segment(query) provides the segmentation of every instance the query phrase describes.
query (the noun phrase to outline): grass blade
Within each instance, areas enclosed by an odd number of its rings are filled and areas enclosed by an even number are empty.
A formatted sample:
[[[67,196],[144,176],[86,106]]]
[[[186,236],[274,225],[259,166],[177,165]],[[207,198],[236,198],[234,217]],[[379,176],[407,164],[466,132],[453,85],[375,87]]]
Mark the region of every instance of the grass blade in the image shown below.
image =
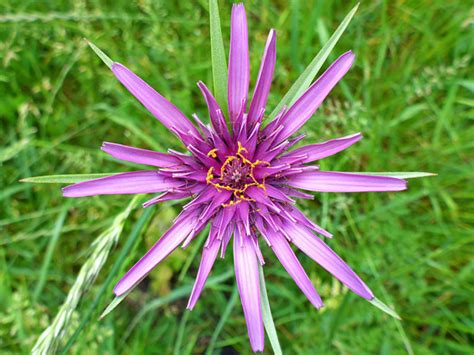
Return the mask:
[[[33,297],[33,301],[37,302],[42,292],[47,279],[48,270],[51,263],[56,246],[58,241],[68,212],[71,204],[73,200],[68,200],[61,211],[55,224],[52,233],[47,249],[41,269],[40,276],[34,291]]]
[[[38,339],[32,351],[32,354],[44,354],[55,353],[61,340],[67,332],[73,312],[75,311],[81,299],[95,280],[108,257],[111,250],[117,242],[123,229],[125,221],[132,211],[137,205],[140,199],[140,195],[137,195],[130,203],[125,210],[116,216],[110,227],[99,236],[92,244],[92,252],[81,268],[79,273],[65,300],[58,313],[48,328],[44,330]]]
[[[358,8],[359,2],[346,16],[339,26],[327,42],[314,58],[308,66],[295,82],[269,116],[270,120],[275,118],[275,117],[285,105],[289,108],[297,99],[308,88],[326,60],[350,22]]]
[[[123,342],[125,342],[131,334],[134,329],[147,314],[152,311],[155,311],[165,305],[175,301],[184,297],[187,297],[192,290],[193,284],[188,284],[175,289],[167,295],[156,299],[151,301],[144,306],[133,319],[127,329],[127,330],[123,336]],[[211,287],[215,285],[219,284],[231,278],[234,274],[234,270],[228,270],[228,271],[218,275],[209,277],[206,283],[206,287]]]
[[[179,326],[174,348],[173,353],[174,355],[178,355],[182,354],[182,346],[186,325],[188,320],[190,316],[191,312],[184,312]]]
[[[227,111],[227,65],[223,41],[218,4],[217,0],[209,0],[210,28],[211,56],[213,81],[214,95],[222,110],[222,114],[226,115]]]
[[[106,279],[94,301],[91,305],[74,333],[69,339],[61,353],[67,353],[70,348],[79,335],[82,330],[87,324],[96,310],[100,302],[102,297],[108,289],[112,281],[116,276],[121,266],[126,258],[129,254],[144,227],[153,214],[154,210],[153,208],[146,208],[138,220],[135,224],[120,253],[116,261],[110,271]],[[117,297],[101,316],[100,319],[114,308],[126,297],[127,294]],[[112,305],[117,299],[121,299],[116,304]]]
[[[272,315],[267,293],[266,288],[263,270],[263,267],[259,263],[260,284],[261,296],[262,307],[262,311],[264,326],[271,344],[273,351],[276,355],[281,355],[282,353]]]
[[[206,355],[212,355],[218,338],[234,307],[237,301],[238,297],[238,289],[236,285],[234,285],[233,291],[224,311],[212,335],[210,340],[209,345],[206,351]]]
[[[115,175],[120,173],[98,173],[94,174],[78,174],[56,175],[51,175],[32,177],[21,179],[20,182],[30,183],[47,184],[68,184],[82,182],[94,179]]]

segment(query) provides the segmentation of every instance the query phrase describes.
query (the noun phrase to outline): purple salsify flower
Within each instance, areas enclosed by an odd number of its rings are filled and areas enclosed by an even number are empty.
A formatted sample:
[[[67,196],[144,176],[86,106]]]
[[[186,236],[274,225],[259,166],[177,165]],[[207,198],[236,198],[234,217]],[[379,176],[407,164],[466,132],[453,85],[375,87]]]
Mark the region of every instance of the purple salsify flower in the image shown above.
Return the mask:
[[[276,60],[276,35],[274,30],[270,30],[252,100],[247,103],[250,77],[246,13],[243,4],[233,5],[231,20],[231,33],[228,80],[228,102],[230,131],[225,116],[216,100],[203,82],[197,83],[208,106],[211,125],[205,124],[193,115],[198,128],[176,107],[123,65],[115,62],[111,66],[113,73],[128,90],[163,124],[183,142],[190,154],[171,151],[163,153],[106,142],[101,149],[117,159],[152,166],[152,170],[129,172],[75,184],[63,189],[64,197],[78,197],[105,194],[126,194],[163,193],[144,203],[144,207],[168,200],[192,198],[184,207],[172,226],[157,242],[124,276],[113,289],[117,296],[125,295],[168,255],[180,245],[186,246],[210,223],[210,230],[203,252],[196,280],[187,306],[190,310],[195,306],[219,252],[222,258],[233,235],[235,274],[253,351],[262,351],[264,347],[264,332],[259,280],[259,263],[263,265],[258,236],[262,237],[301,290],[317,309],[324,305],[292,248],[291,243],[332,274],[357,295],[369,300],[374,298],[373,293],[348,265],[323,242],[318,235],[328,237],[332,235],[308,219],[296,207],[294,198],[313,198],[299,189],[320,192],[353,192],[398,191],[406,189],[406,182],[399,178],[327,171],[320,171],[318,166],[307,164],[340,152],[361,139],[361,133],[289,150],[302,136],[291,138],[312,116],[332,89],[351,67],[355,56],[351,51],[344,53],[301,95],[289,109],[285,108],[266,127],[262,124]]]

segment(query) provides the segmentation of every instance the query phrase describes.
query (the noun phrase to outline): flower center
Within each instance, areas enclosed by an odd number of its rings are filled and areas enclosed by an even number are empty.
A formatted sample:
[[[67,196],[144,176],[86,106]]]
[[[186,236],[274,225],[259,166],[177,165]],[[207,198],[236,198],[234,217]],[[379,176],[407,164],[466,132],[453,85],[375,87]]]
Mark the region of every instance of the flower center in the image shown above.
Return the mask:
[[[254,168],[258,165],[269,165],[269,163],[258,160],[253,163],[242,154],[247,151],[238,141],[238,149],[235,155],[228,156],[226,160],[222,165],[219,174],[215,172],[212,166],[208,171],[206,179],[207,184],[213,185],[220,193],[222,190],[233,191],[233,199],[227,204],[223,204],[224,207],[235,205],[243,201],[254,201],[245,195],[246,189],[252,186],[256,186],[265,190],[265,180],[257,181],[254,176]],[[212,149],[207,155],[216,158],[216,149]]]

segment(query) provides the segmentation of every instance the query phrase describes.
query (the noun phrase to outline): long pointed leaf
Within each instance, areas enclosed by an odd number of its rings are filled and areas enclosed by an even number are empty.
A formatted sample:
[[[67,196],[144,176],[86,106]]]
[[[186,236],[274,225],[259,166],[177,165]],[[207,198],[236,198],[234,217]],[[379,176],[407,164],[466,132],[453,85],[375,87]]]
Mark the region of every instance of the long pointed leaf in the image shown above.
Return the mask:
[[[112,68],[113,62],[104,52],[91,42],[87,39],[84,40],[87,42],[87,43],[100,59],[110,68]]]
[[[271,344],[273,350],[276,355],[281,355],[282,353],[272,315],[267,293],[262,265],[259,262],[260,288],[261,292],[262,312],[264,326]]]
[[[211,55],[214,95],[221,108],[224,116],[227,112],[227,64],[226,60],[221,27],[218,4],[217,0],[209,0],[210,28]]]
[[[396,319],[401,320],[401,317],[391,308],[378,299],[376,298],[375,298],[370,301],[369,302],[374,306],[378,308],[387,314]]]
[[[434,173],[422,172],[364,172],[359,174],[366,175],[381,176],[398,178],[403,179],[408,179],[425,177],[436,176],[438,175]],[[357,174],[359,173],[354,173]]]
[[[268,118],[273,120],[285,105],[289,107],[295,102],[298,97],[302,95],[304,91],[308,88],[326,60],[332,50],[347,27],[358,8],[359,2],[346,16],[329,40],[314,58],[308,66],[295,82],[280,102],[272,112]]]
[[[66,184],[76,183],[104,177],[115,175],[120,173],[98,173],[96,174],[79,174],[57,175],[52,175],[32,177],[21,179],[20,182],[32,183],[45,184],[49,183]]]

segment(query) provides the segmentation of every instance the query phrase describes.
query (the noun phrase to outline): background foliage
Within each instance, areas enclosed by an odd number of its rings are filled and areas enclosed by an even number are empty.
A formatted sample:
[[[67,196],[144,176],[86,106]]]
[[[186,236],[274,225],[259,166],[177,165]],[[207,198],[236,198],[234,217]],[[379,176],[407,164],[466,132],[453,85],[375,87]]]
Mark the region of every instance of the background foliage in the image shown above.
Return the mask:
[[[280,340],[285,353],[453,353],[473,353],[473,265],[472,260],[474,205],[472,149],[474,145],[472,59],[472,9],[467,1],[396,1],[364,2],[330,58],[352,49],[357,55],[356,64],[306,127],[307,141],[320,141],[361,131],[366,138],[348,151],[321,162],[324,169],[364,171],[432,171],[439,176],[410,181],[408,192],[393,194],[319,194],[315,201],[300,203],[308,214],[336,235],[329,244],[358,271],[379,297],[396,309],[404,321],[396,321],[349,292],[308,258],[300,258],[327,305],[321,312],[315,311],[267,250],[265,270],[268,292]],[[113,196],[67,200],[61,197],[59,185],[30,185],[17,182],[25,176],[121,171],[134,168],[114,161],[98,150],[103,140],[163,151],[169,147],[180,150],[180,144],[127,93],[81,38],[88,37],[115,60],[127,65],[186,112],[206,117],[204,103],[194,83],[201,80],[211,85],[209,30],[207,1],[31,1],[0,1],[0,118],[1,122],[0,219],[0,352],[28,352],[58,311],[90,251],[91,243],[129,203],[131,197]],[[197,267],[201,240],[186,250],[177,250],[112,313],[99,323],[98,315],[113,297],[110,285],[102,298],[100,290],[142,211],[138,207],[128,219],[116,250],[112,252],[93,287],[82,300],[61,346],[65,345],[95,301],[98,305],[72,346],[73,353],[186,353],[210,351],[229,353],[250,351],[241,308],[234,294],[231,255],[217,263],[211,275],[222,278],[207,288],[193,313],[184,309]],[[354,4],[343,1],[266,1],[246,2],[249,17],[252,76],[254,83],[267,32],[272,26],[277,29],[278,61],[269,107],[274,106]],[[166,204],[155,208],[112,281],[116,281],[167,228],[178,211],[177,206]],[[222,1],[220,5],[225,44],[228,50],[230,3]]]

